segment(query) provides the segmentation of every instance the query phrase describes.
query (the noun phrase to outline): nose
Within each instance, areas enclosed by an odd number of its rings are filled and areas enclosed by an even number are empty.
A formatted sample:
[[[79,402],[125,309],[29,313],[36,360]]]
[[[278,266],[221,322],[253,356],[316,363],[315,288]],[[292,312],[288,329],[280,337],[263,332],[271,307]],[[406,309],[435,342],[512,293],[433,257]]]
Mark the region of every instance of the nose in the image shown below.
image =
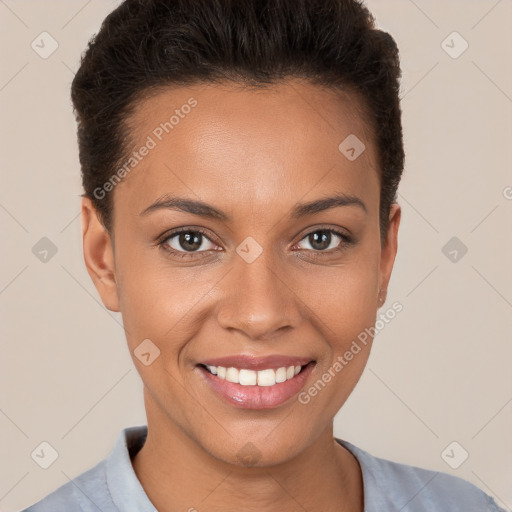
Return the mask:
[[[219,325],[224,329],[239,331],[251,340],[267,340],[283,334],[284,331],[296,328],[300,320],[300,313],[297,302],[297,298],[293,291],[289,276],[284,269],[285,264],[277,265],[270,251],[264,251],[253,263],[248,263],[240,257],[236,256],[231,270],[223,281],[223,292],[217,307],[217,317]]]

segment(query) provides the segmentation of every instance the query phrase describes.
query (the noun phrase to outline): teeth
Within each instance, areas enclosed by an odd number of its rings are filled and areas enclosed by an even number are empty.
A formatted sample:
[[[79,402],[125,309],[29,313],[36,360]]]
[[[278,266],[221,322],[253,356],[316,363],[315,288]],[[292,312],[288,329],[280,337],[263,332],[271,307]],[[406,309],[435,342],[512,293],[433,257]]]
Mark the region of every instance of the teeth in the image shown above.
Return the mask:
[[[275,384],[276,382],[276,374],[275,370],[271,369],[265,369],[267,370],[262,370],[257,372],[258,376],[257,378],[257,382],[258,386],[271,386]]]
[[[257,383],[257,373],[254,371],[249,370],[245,369],[241,369],[239,372],[239,376],[238,381],[234,381],[241,384],[242,385],[256,385]],[[237,370],[233,368],[233,370],[237,371]]]
[[[287,372],[286,367],[283,367],[276,370],[275,375],[275,379],[276,383],[280,383],[286,381],[287,379]]]
[[[225,380],[235,383],[239,383],[239,372],[240,371],[235,368],[231,367],[226,369]]]
[[[218,366],[207,365],[208,370],[214,375],[229,382],[237,383],[246,386],[252,385],[265,386],[272,386],[277,383],[281,383],[292,378],[298,374],[301,369],[300,365],[296,366],[282,367],[276,370],[272,369],[268,369],[257,371],[246,369],[239,369],[232,367],[227,368]]]

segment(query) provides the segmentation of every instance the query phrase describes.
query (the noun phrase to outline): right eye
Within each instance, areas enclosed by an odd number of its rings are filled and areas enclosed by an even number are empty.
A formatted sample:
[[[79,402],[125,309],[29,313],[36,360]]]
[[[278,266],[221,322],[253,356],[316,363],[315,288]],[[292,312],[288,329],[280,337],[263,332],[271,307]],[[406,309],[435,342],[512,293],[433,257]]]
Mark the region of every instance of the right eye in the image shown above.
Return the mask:
[[[179,257],[194,257],[195,254],[217,249],[210,247],[208,250],[208,242],[214,247],[217,247],[210,239],[203,230],[197,228],[193,229],[187,228],[181,228],[168,234],[159,244],[167,251]]]

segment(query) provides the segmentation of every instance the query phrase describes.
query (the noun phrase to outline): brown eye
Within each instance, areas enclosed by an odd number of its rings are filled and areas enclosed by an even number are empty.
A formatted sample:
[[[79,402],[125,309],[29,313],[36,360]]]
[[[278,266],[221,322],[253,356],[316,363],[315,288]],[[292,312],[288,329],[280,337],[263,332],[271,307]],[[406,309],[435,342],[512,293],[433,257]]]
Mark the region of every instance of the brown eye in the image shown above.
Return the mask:
[[[341,245],[343,245],[342,242],[349,243],[350,241],[349,237],[342,233],[332,229],[318,229],[306,235],[301,241],[306,240],[310,247],[306,247],[305,249],[322,252],[331,249],[337,249]]]
[[[184,255],[204,252],[210,250],[214,250],[216,246],[201,230],[183,230],[170,234],[160,243],[173,253],[180,253]]]

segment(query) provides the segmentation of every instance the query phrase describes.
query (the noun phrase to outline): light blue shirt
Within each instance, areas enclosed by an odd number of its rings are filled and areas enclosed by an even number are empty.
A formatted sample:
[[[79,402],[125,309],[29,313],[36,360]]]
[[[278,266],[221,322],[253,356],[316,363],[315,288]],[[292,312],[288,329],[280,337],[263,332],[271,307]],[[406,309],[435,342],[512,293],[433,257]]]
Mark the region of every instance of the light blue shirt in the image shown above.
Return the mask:
[[[363,475],[365,512],[504,512],[491,497],[474,485],[462,479],[445,473],[427,470],[375,457],[350,443],[336,438],[337,441],[354,455],[360,464]],[[109,455],[95,466],[63,485],[40,501],[22,512],[156,512],[134,471],[131,460],[144,444],[147,433],[147,426],[128,427],[120,432],[113,448]]]

